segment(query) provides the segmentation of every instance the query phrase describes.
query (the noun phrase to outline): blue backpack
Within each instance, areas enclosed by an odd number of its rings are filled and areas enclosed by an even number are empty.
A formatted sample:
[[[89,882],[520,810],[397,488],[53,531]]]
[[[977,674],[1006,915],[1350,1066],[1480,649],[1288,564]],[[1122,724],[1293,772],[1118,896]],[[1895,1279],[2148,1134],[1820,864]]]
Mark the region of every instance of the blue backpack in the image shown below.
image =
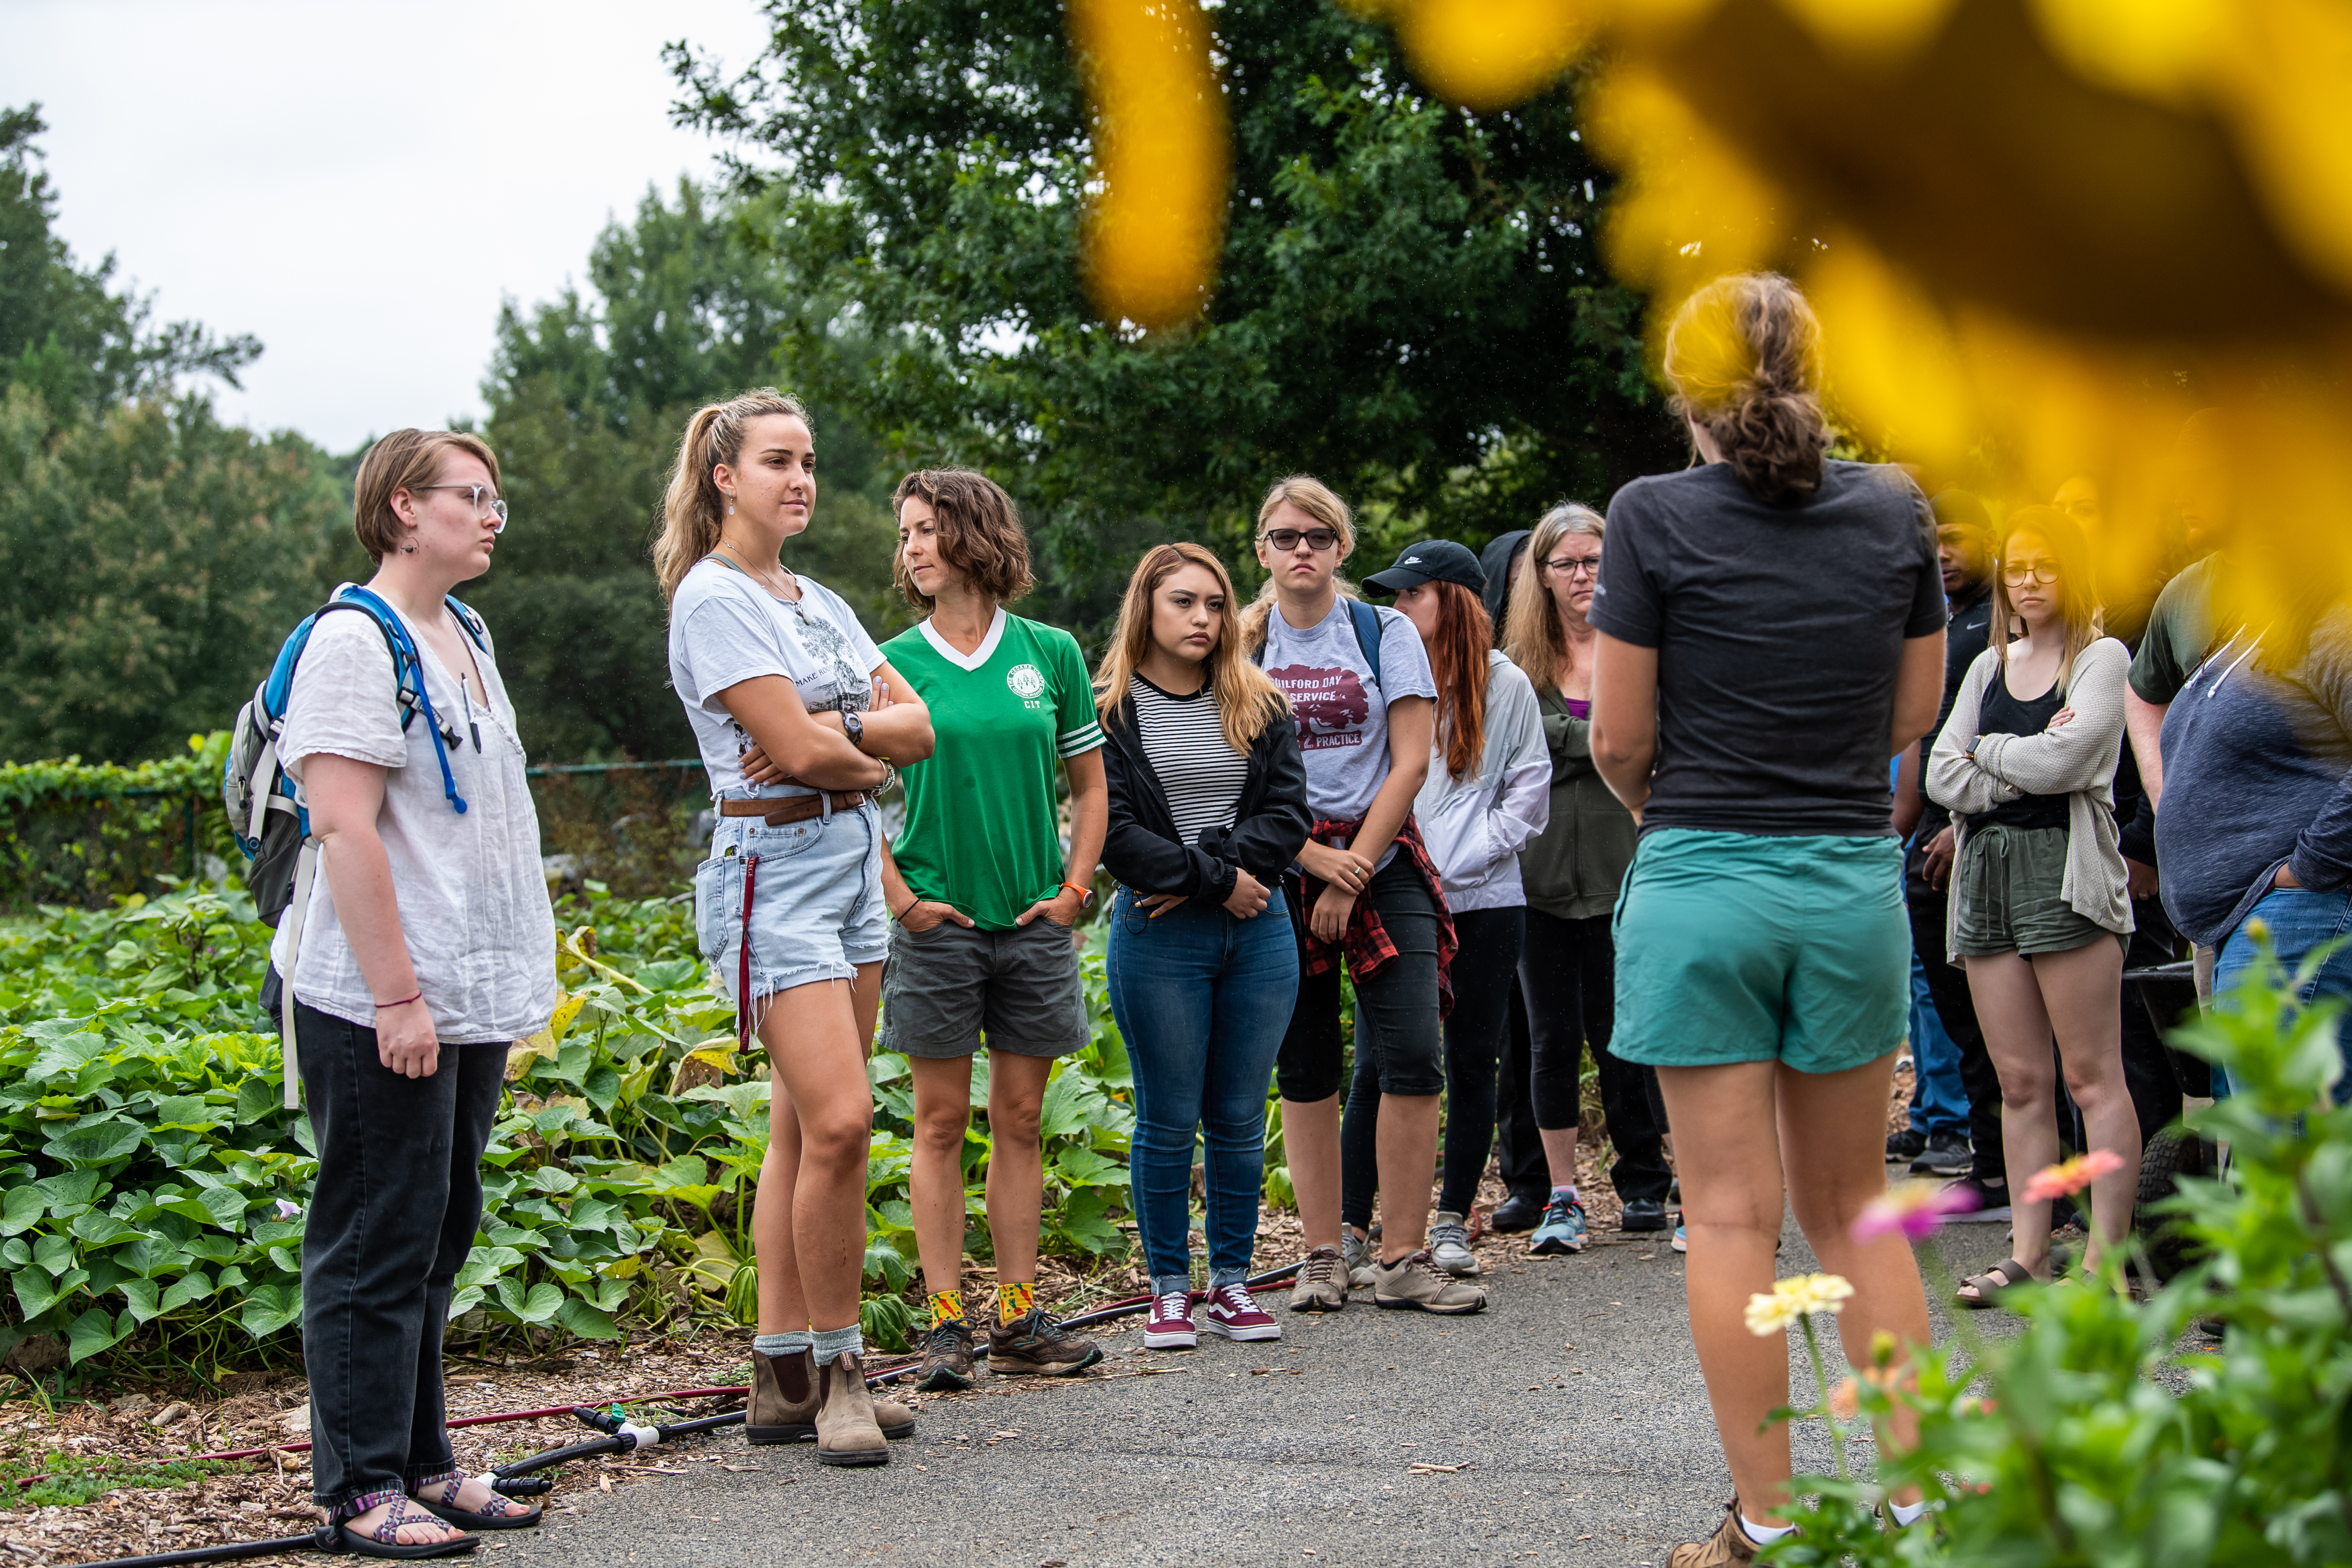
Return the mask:
[[[366,614],[376,625],[390,650],[403,731],[418,716],[425,718],[440,767],[446,799],[458,815],[468,809],[455,783],[446,751],[462,738],[436,716],[425,686],[421,655],[404,623],[387,603],[366,588],[345,583],[327,604],[299,623],[284,642],[268,674],[236,717],[223,777],[223,805],[233,837],[251,862],[247,879],[261,919],[274,928],[290,905],[306,909],[317,851],[307,816],[277,757],[296,668],[319,620],[342,609]],[[300,935],[299,914],[285,975],[277,976],[285,1066],[285,1106],[290,1110],[299,1103],[290,979]],[[478,616],[455,597],[445,600],[467,637],[488,656],[487,633]]]

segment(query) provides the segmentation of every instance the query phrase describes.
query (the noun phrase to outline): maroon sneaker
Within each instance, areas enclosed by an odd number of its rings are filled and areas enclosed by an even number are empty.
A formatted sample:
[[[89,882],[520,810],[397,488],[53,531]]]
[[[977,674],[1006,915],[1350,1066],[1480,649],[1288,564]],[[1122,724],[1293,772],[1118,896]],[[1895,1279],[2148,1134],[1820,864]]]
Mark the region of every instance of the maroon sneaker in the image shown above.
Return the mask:
[[[1282,1331],[1275,1319],[1259,1308],[1253,1295],[1244,1286],[1235,1283],[1209,1293],[1209,1304],[1201,1324],[1204,1331],[1235,1341],[1279,1341]]]
[[[1198,1329],[1190,1310],[1189,1291],[1176,1290],[1154,1297],[1144,1335],[1145,1346],[1151,1349],[1192,1349],[1197,1347]]]

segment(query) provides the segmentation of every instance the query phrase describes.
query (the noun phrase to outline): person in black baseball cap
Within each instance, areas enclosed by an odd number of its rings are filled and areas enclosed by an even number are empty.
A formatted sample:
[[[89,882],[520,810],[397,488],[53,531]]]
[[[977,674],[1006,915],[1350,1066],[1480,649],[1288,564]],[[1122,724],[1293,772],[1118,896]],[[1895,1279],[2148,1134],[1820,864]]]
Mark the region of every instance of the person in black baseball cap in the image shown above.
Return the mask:
[[[1363,580],[1364,588],[1391,594],[1429,581],[1455,582],[1478,595],[1486,593],[1486,578],[1476,556],[1467,547],[1449,540],[1429,540],[1407,546],[1393,566]]]

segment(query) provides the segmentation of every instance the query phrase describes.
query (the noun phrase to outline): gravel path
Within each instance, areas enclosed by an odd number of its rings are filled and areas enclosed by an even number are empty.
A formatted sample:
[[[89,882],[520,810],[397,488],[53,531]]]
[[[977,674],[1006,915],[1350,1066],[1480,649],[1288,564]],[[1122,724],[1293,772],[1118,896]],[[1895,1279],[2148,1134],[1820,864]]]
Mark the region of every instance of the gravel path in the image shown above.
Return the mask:
[[[1375,1310],[1361,1291],[1346,1312],[1316,1319],[1278,1310],[1285,1341],[1244,1346],[1209,1338],[1197,1352],[1146,1352],[1135,1326],[1103,1338],[1107,1361],[1082,1380],[984,1380],[970,1394],[923,1400],[920,1429],[882,1470],[821,1468],[810,1445],[751,1449],[733,1433],[646,1457],[679,1474],[606,1493],[568,1486],[541,1530],[498,1541],[499,1568],[586,1563],[661,1568],[746,1563],[1067,1564],[1546,1563],[1657,1565],[1672,1543],[1710,1531],[1729,1488],[1686,1330],[1680,1258],[1661,1237],[1627,1237],[1610,1230],[1575,1258],[1530,1259],[1517,1237],[1495,1253],[1487,1312],[1463,1320]],[[1792,1224],[1782,1250],[1782,1275],[1814,1267]],[[1829,1465],[1818,1428],[1799,1445],[1799,1468]]]

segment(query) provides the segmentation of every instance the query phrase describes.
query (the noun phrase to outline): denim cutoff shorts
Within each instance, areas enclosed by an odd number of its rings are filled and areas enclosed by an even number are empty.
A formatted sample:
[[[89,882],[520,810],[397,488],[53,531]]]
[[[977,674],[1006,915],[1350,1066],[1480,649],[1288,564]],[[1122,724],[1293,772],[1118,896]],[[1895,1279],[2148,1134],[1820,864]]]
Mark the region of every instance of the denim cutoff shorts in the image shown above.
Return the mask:
[[[854,976],[856,966],[882,962],[888,949],[881,880],[881,833],[878,812],[870,801],[853,811],[835,811],[776,827],[759,817],[719,817],[708,858],[698,866],[694,880],[698,945],[730,1000],[739,1005],[800,985]]]

